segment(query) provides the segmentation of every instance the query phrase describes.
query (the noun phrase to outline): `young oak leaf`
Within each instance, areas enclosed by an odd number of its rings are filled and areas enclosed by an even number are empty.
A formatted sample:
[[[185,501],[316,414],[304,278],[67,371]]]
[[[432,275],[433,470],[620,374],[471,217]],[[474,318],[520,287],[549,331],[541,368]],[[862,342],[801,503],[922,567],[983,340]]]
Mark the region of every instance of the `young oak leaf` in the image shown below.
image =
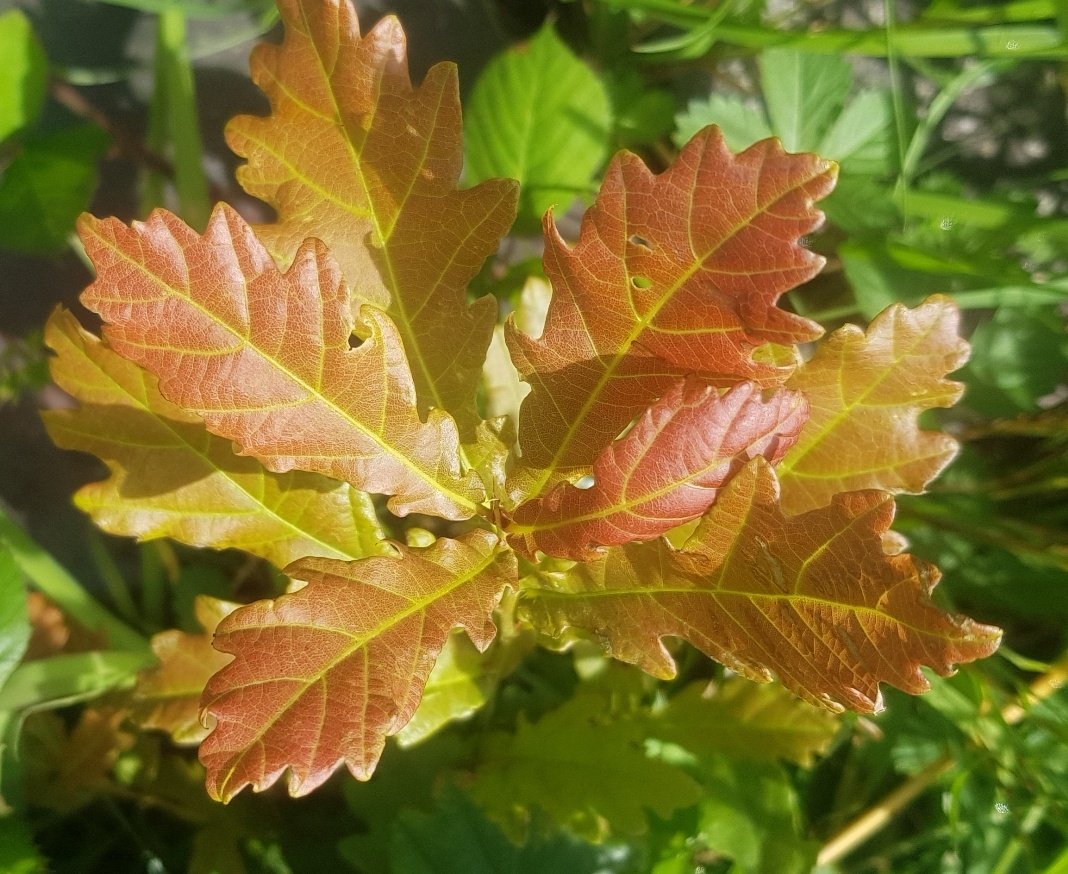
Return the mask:
[[[779,506],[777,482],[765,459],[758,457],[731,479],[682,551],[676,551],[664,540],[615,548],[602,560],[576,566],[552,585],[523,591],[519,613],[538,629],[557,636],[569,628],[586,629],[602,642],[608,654],[666,680],[675,675],[675,664],[661,640],[668,635],[685,639],[711,657],[750,679],[765,682],[775,677],[798,696],[829,708],[874,712],[882,706],[878,685],[884,681],[915,695],[930,685],[919,668],[924,663],[945,676],[955,665],[991,655],[1001,638],[997,629],[942,612],[928,598],[940,575],[935,567],[906,554],[887,555],[882,544],[895,510],[891,496],[872,490],[837,495],[830,506],[798,516],[784,516]]]
[[[652,539],[703,514],[714,501],[718,490],[740,464],[760,454],[775,464],[794,443],[807,417],[807,403],[800,393],[779,390],[765,400],[755,383],[742,383],[721,396],[715,389],[692,379],[676,384],[643,415],[625,436],[608,447],[593,463],[594,485],[583,490],[567,482],[558,484],[547,496],[520,505],[511,515],[506,528],[511,545],[530,556],[538,549],[551,556],[589,561],[603,551],[603,547]]]
[[[307,472],[270,473],[255,459],[235,455],[230,441],[207,432],[201,419],[166,400],[158,391],[156,378],[118,354],[80,326],[70,311],[56,310],[46,326],[45,341],[58,354],[50,361],[53,380],[81,403],[78,409],[42,413],[47,430],[57,446],[93,453],[109,466],[109,479],[82,487],[75,495],[75,503],[108,533],[150,539],[167,536],[198,547],[239,548],[268,560],[280,568],[301,557],[316,555],[351,560],[376,552],[383,535],[369,496],[344,483]]]
[[[368,336],[358,348],[349,348],[355,323],[348,292],[336,264],[319,240],[308,240],[297,252],[289,271],[282,273],[247,224],[227,204],[218,205],[202,237],[170,213],[157,209],[144,224],[84,216],[78,225],[85,247],[97,270],[97,278],[82,295],[82,302],[105,320],[104,337],[115,351],[158,376],[160,392],[171,402],[202,417],[209,431],[231,440],[275,472],[300,469],[345,480],[361,490],[392,495],[389,506],[398,515],[419,511],[457,520],[472,516],[484,494],[476,473],[462,473],[456,423],[443,410],[432,410],[424,423],[418,417],[411,374],[396,330],[386,314],[366,305],[359,313]]]
[[[397,734],[414,714],[430,672],[453,627],[462,627],[479,650],[485,650],[496,634],[491,615],[505,587],[516,579],[515,557],[490,532],[475,529],[459,540],[441,539],[426,548],[398,547],[400,557],[372,557],[349,563],[319,558],[297,561],[286,573],[309,584],[276,600],[256,602],[231,614],[217,629],[214,646],[236,658],[212,678],[204,692],[203,707],[218,723],[199,749],[211,795],[226,802],[248,784],[259,791],[273,784],[288,767],[290,794],[303,796],[322,784],[343,761],[356,779],[369,780],[389,735]]]
[[[516,213],[517,185],[513,180],[490,180],[462,192],[456,188],[463,162],[461,115],[455,64],[441,63],[432,68],[418,88],[413,88],[408,75],[404,32],[396,18],[387,15],[363,39],[350,0],[283,0],[279,4],[286,31],[282,45],[259,45],[252,57],[252,77],[270,99],[271,114],[264,118],[240,115],[227,126],[228,144],[249,162],[237,172],[245,191],[270,203],[277,212],[277,221],[256,229],[274,255],[287,264],[307,237],[322,239],[340,263],[346,282],[360,294],[359,302],[386,308],[397,326],[412,368],[421,415],[431,406],[447,409],[458,419],[466,443],[477,419],[473,399],[497,313],[491,296],[468,304],[465,287],[508,229]]]
[[[970,346],[958,336],[959,310],[949,298],[935,295],[913,309],[895,303],[874,319],[866,332],[853,325],[844,325],[819,346],[812,359],[796,370],[787,385],[805,394],[811,404],[811,416],[799,439],[778,468],[784,512],[796,514],[827,505],[838,492],[873,488],[893,492],[919,493],[955,457],[958,442],[947,434],[920,431],[916,419],[922,410],[953,405],[963,393],[963,385],[943,377],[966,363]]]
[[[200,743],[210,731],[200,720],[200,699],[210,677],[231,661],[232,657],[213,648],[212,637],[219,622],[242,605],[199,594],[194,603],[195,614],[205,633],[191,634],[173,628],[153,636],[151,645],[159,664],[141,673],[132,694],[131,719],[142,728],[152,728],[166,731],[176,743],[194,745]]]
[[[519,440],[524,456],[512,490],[521,496],[536,496],[553,478],[588,466],[608,442],[682,376],[692,373],[713,384],[731,385],[746,379],[770,386],[784,381],[790,370],[752,357],[755,349],[765,343],[788,345],[818,337],[820,326],[774,306],[782,293],[817,274],[824,259],[799,245],[799,238],[819,226],[823,215],[811,205],[833,188],[837,166],[813,155],[787,155],[775,140],[762,141],[737,156],[728,150],[718,129],[710,127],[695,136],[667,171],[655,176],[637,156],[623,151],[610,164],[597,201],[584,217],[578,243],[569,249],[546,214],[544,266],[554,288],[543,335],[536,340],[507,324],[507,341],[517,368],[532,388],[521,410]]]

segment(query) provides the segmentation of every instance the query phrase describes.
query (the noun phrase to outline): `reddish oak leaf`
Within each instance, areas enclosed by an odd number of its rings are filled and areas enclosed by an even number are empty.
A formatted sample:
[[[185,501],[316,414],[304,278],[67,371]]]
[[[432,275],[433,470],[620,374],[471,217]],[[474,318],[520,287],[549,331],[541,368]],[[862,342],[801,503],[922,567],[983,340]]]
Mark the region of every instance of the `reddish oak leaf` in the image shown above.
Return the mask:
[[[151,645],[159,664],[140,674],[132,694],[131,718],[143,728],[153,728],[165,731],[179,744],[197,744],[207,736],[209,729],[200,721],[200,699],[210,677],[230,661],[232,657],[213,648],[212,636],[220,621],[241,605],[201,595],[195,599],[194,610],[205,633],[191,634],[175,629],[165,631],[153,636]]]
[[[230,441],[207,432],[200,417],[169,402],[159,392],[156,378],[81,328],[70,311],[56,310],[46,327],[45,340],[57,354],[50,362],[53,380],[81,403],[78,409],[46,412],[42,415],[51,438],[61,447],[91,452],[106,462],[112,475],[105,481],[86,485],[75,494],[75,503],[107,532],[147,539],[167,536],[195,546],[244,549],[282,567],[301,557],[316,555],[350,560],[376,552],[383,535],[369,496],[333,479],[307,472],[270,473],[255,459],[235,455]]]
[[[491,180],[463,192],[456,188],[463,162],[461,117],[455,64],[435,65],[415,90],[408,76],[404,33],[397,19],[388,15],[361,40],[356,14],[348,0],[283,0],[279,5],[286,28],[283,44],[258,46],[252,58],[252,76],[271,101],[270,117],[238,116],[226,130],[231,148],[249,161],[237,174],[246,191],[269,202],[277,210],[277,222],[256,229],[273,253],[287,264],[307,237],[322,239],[338,260],[348,283],[364,301],[387,309],[398,328],[413,372],[421,414],[431,405],[453,412],[469,440],[475,423],[475,391],[495,320],[495,301],[488,296],[468,305],[464,289],[514,219],[518,185],[513,180]]]
[[[879,684],[884,681],[913,694],[927,690],[929,684],[919,667],[925,664],[941,674],[949,674],[955,664],[985,657],[997,649],[999,630],[941,612],[928,598],[940,575],[935,567],[906,554],[886,555],[882,541],[895,513],[892,497],[874,490],[837,495],[830,506],[793,517],[782,515],[774,473],[763,458],[758,458],[730,481],[682,551],[676,551],[664,540],[615,548],[599,561],[581,565],[522,593],[520,613],[540,630],[559,636],[568,628],[585,629],[600,640],[609,654],[663,679],[674,677],[676,667],[661,639],[672,635],[688,641],[711,657],[753,680],[768,681],[774,676],[798,696],[824,706],[870,712],[880,708]]]
[[[113,349],[158,376],[161,394],[180,407],[201,416],[211,432],[230,439],[276,473],[298,468],[344,480],[363,490],[394,495],[389,506],[400,515],[415,511],[459,519],[471,516],[484,493],[476,475],[462,473],[455,422],[441,410],[432,410],[425,424],[418,418],[411,374],[396,330],[386,315],[368,306],[360,311],[368,337],[357,349],[349,348],[354,325],[347,289],[334,262],[317,239],[300,247],[288,272],[281,273],[246,223],[228,206],[220,204],[202,237],[165,210],[155,211],[147,222],[129,227],[115,219],[82,218],[79,231],[99,275],[81,299],[105,321],[104,337]]]
[[[515,558],[488,532],[476,529],[458,540],[440,539],[427,548],[398,547],[399,557],[372,557],[349,563],[319,558],[301,560],[286,571],[309,585],[276,600],[258,602],[236,611],[218,626],[215,646],[236,658],[212,678],[204,692],[203,707],[218,723],[200,749],[211,795],[226,801],[248,784],[260,791],[275,782],[289,768],[289,793],[303,796],[319,786],[343,761],[358,780],[370,778],[388,736],[399,732],[415,712],[427,679],[452,628],[462,627],[480,651],[490,645],[496,630],[490,617],[505,587],[516,579]]]
[[[530,555],[538,549],[552,556],[584,560],[595,558],[604,546],[652,539],[703,514],[715,499],[718,489],[738,467],[759,454],[775,464],[796,440],[807,415],[807,404],[801,394],[780,390],[765,401],[755,383],[743,383],[721,396],[715,389],[693,380],[677,384],[642,416],[626,436],[612,444],[593,462],[594,485],[583,490],[565,481],[546,496],[518,506],[507,526],[510,544]]]
[[[836,493],[875,487],[890,492],[920,492],[954,458],[958,442],[946,434],[921,431],[916,424],[919,413],[927,408],[952,406],[961,396],[964,386],[943,376],[963,366],[969,355],[969,345],[958,336],[959,310],[950,299],[936,295],[912,310],[896,303],[874,319],[866,333],[852,324],[841,327],[819,346],[813,358],[796,371],[787,385],[803,392],[811,404],[811,417],[794,448],[786,455],[779,470],[784,512],[799,513],[828,504]]]
[[[774,139],[758,143],[737,156],[730,152],[717,128],[709,128],[695,136],[665,173],[654,175],[637,156],[623,151],[609,166],[598,200],[585,216],[577,245],[568,249],[547,214],[545,268],[554,288],[543,335],[536,341],[508,324],[507,340],[519,372],[532,387],[522,406],[519,435],[523,467],[511,490],[520,497],[536,495],[561,472],[588,467],[604,446],[680,377],[692,372],[712,384],[727,386],[749,379],[767,386],[783,382],[790,370],[753,357],[754,349],[768,343],[788,345],[818,337],[820,326],[774,306],[782,293],[816,274],[824,259],[799,246],[799,238],[819,226],[823,216],[811,203],[832,190],[837,166],[812,155],[787,155]]]

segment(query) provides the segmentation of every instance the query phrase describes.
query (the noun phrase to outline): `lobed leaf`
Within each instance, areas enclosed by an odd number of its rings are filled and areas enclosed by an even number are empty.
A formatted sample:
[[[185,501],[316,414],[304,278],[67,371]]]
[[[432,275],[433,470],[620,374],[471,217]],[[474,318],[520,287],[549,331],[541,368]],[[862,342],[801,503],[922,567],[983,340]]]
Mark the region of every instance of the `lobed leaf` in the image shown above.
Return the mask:
[[[819,325],[775,307],[780,294],[815,275],[824,260],[798,245],[799,238],[819,226],[822,215],[811,203],[832,189],[837,167],[813,155],[787,155],[773,139],[761,142],[737,156],[729,152],[718,129],[710,127],[693,138],[666,172],[655,176],[637,156],[623,152],[611,162],[598,200],[585,216],[577,245],[569,249],[547,214],[544,266],[554,288],[543,335],[535,341],[509,324],[506,336],[518,371],[532,385],[521,411],[519,436],[523,468],[514,479],[513,492],[520,497],[535,497],[549,482],[588,467],[604,447],[679,378],[694,373],[707,383],[728,386],[747,379],[766,386],[783,382],[790,370],[752,354],[759,345],[775,343],[787,346],[819,336]]]
[[[271,114],[265,118],[238,116],[226,129],[229,145],[249,162],[237,172],[243,188],[276,208],[277,221],[256,230],[278,260],[288,265],[306,238],[322,239],[338,260],[348,285],[359,292],[358,302],[388,309],[410,361],[421,415],[431,406],[446,409],[456,417],[467,440],[476,423],[475,392],[495,320],[495,301],[489,297],[467,304],[465,287],[509,228],[515,213],[518,185],[510,180],[492,180],[463,191],[456,189],[463,162],[461,115],[455,64],[441,63],[432,68],[418,88],[413,89],[408,75],[404,32],[395,16],[384,17],[363,39],[350,0],[280,0],[285,36],[282,45],[260,45],[252,55],[252,77],[270,98]]]
[[[203,698],[204,710],[218,721],[199,754],[207,769],[208,790],[215,797],[226,802],[248,784],[259,791],[273,784],[288,767],[290,794],[303,796],[322,784],[343,761],[357,779],[368,780],[382,752],[386,737],[400,731],[412,716],[437,657],[454,627],[462,627],[480,651],[490,645],[496,630],[490,617],[505,587],[516,579],[515,558],[487,531],[475,530],[458,540],[442,539],[425,548],[398,547],[399,557],[372,557],[349,563],[320,558],[302,559],[286,571],[309,585],[276,600],[258,602],[238,610],[219,625],[215,647],[236,657],[209,682]]]
[[[231,656],[212,648],[212,637],[219,623],[241,605],[200,594],[193,603],[196,615],[204,633],[194,634],[172,629],[154,635],[151,642],[153,651],[159,663],[139,675],[132,696],[130,718],[142,728],[152,728],[166,731],[177,744],[199,744],[211,730],[200,721],[200,699],[209,679],[231,660]]]
[[[811,415],[797,442],[778,467],[784,512],[796,514],[827,505],[837,493],[871,488],[892,492],[919,493],[956,455],[958,442],[947,434],[921,431],[916,422],[921,410],[954,405],[963,392],[962,384],[944,379],[945,374],[961,367],[968,358],[969,345],[958,336],[959,311],[951,299],[936,295],[911,310],[897,303],[876,317],[866,332],[852,325],[844,325],[820,345],[812,359],[796,370],[787,386],[803,393],[810,402]]]
[[[396,513],[423,512],[454,519],[469,518],[484,495],[478,475],[461,473],[457,426],[442,410],[432,410],[424,424],[416,413],[414,383],[395,328],[386,315],[368,306],[359,312],[368,336],[357,349],[349,348],[355,323],[347,290],[336,265],[319,240],[309,240],[298,251],[289,270],[282,274],[249,227],[228,205],[218,205],[203,237],[162,209],[131,228],[114,219],[82,218],[79,231],[98,275],[81,299],[105,321],[104,336],[113,350],[158,376],[160,392],[171,402],[202,417],[209,430],[233,441],[276,473],[298,468],[344,480],[363,490],[393,495],[389,507]]]
[[[594,485],[584,490],[564,481],[546,496],[522,504],[512,513],[506,528],[511,545],[530,556],[538,549],[552,556],[582,560],[594,558],[607,546],[652,539],[701,515],[712,505],[721,486],[740,465],[761,454],[774,465],[795,442],[807,416],[807,405],[801,393],[778,391],[765,400],[755,383],[743,383],[720,396],[716,390],[693,380],[677,383],[638,420],[634,427],[599,456],[593,466]]]
[[[58,354],[50,361],[54,381],[81,403],[79,409],[43,412],[47,432],[58,446],[92,453],[106,462],[112,475],[103,482],[89,484],[76,493],[74,502],[108,533],[148,539],[170,537],[194,546],[243,549],[282,567],[299,558],[313,555],[352,560],[376,551],[383,536],[369,497],[344,483],[306,472],[270,473],[256,460],[235,455],[230,441],[210,434],[199,417],[167,401],[159,392],[157,379],[80,327],[72,313],[57,309],[46,326],[45,341]]]
[[[775,476],[765,460],[759,457],[731,480],[681,552],[663,540],[616,548],[600,561],[576,565],[570,572],[521,593],[520,614],[540,630],[558,636],[570,628],[585,629],[601,641],[608,654],[666,680],[674,676],[676,667],[661,638],[678,636],[745,677],[766,683],[774,676],[801,698],[831,708],[873,712],[881,707],[879,684],[884,681],[915,695],[930,687],[919,667],[924,663],[945,676],[955,664],[985,657],[997,649],[1000,631],[941,611],[928,598],[940,575],[935,567],[906,554],[888,555],[882,543],[895,511],[891,497],[871,490],[837,495],[829,506],[795,517],[782,515]]]

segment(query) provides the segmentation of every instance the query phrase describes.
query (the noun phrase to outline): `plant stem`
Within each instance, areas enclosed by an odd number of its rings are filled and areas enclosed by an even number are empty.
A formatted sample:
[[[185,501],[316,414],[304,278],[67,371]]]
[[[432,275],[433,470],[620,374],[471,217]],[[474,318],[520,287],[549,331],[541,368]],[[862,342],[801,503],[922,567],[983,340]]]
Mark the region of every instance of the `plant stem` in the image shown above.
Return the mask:
[[[842,829],[823,846],[817,858],[817,865],[830,865],[844,858],[884,828],[906,807],[956,764],[956,759],[947,753],[910,778]],[[1066,653],[1051,668],[1032,683],[1023,698],[1004,707],[1001,714],[1006,724],[1015,725],[1024,718],[1030,707],[1047,698],[1068,683],[1068,653]]]

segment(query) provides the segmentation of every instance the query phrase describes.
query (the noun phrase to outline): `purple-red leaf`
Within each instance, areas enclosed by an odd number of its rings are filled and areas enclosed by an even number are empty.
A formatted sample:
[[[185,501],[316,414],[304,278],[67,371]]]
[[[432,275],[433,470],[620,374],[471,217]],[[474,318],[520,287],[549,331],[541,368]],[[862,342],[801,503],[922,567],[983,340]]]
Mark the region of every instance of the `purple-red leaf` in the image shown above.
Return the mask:
[[[807,403],[798,392],[778,391],[765,401],[755,383],[744,383],[721,395],[714,389],[693,380],[677,384],[639,419],[631,430],[602,453],[593,465],[593,486],[583,489],[566,482],[556,486],[546,497],[526,502],[512,513],[507,528],[510,543],[530,556],[538,549],[552,556],[584,560],[595,558],[603,547],[652,539],[703,514],[714,501],[718,490],[731,474],[758,454],[775,464],[794,443],[807,416]]]

